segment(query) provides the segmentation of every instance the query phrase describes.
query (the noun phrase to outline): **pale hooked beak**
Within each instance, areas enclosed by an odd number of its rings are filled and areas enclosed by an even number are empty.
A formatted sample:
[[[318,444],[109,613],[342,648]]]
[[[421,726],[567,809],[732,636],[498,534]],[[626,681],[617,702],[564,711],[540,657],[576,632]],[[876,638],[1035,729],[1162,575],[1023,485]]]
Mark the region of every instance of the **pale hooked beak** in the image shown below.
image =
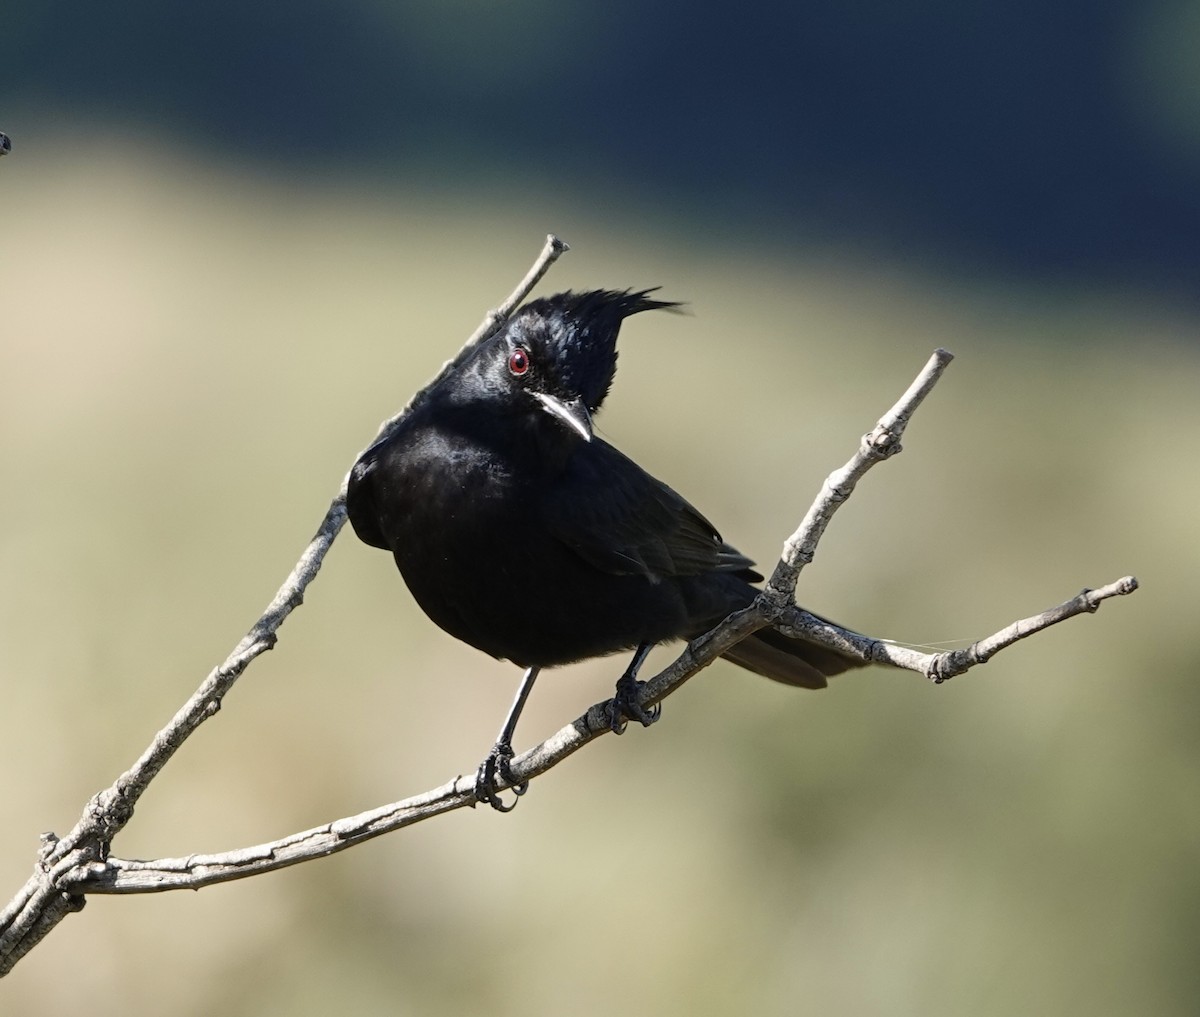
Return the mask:
[[[593,435],[591,416],[586,405],[581,397],[565,402],[547,393],[533,392],[533,396],[540,402],[544,410],[561,420],[586,441],[591,442]]]

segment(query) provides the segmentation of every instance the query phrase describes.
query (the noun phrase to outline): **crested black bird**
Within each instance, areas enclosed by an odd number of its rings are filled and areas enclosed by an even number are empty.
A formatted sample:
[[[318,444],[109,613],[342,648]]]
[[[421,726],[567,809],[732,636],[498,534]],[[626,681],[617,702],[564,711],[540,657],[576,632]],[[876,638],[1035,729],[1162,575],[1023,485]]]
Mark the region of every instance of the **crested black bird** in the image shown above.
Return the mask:
[[[497,771],[512,783],[507,767],[517,717],[539,669],[631,649],[635,657],[618,682],[611,710],[613,729],[619,733],[626,717],[648,724],[658,717],[637,704],[637,671],[653,644],[696,637],[753,600],[760,576],[692,504],[593,433],[592,419],[609,391],[616,369],[618,332],[624,319],[640,312],[679,306],[638,291],[566,292],[526,304],[464,361],[419,396],[397,428],[362,454],[350,473],[347,504],[350,523],[363,542],[390,551],[417,604],[446,632],[494,657],[508,659],[527,671],[496,745],[477,774],[476,796],[504,809],[491,784]],[[827,677],[863,663],[831,649],[763,628],[724,653],[725,658],[769,678],[807,688],[825,687]]]

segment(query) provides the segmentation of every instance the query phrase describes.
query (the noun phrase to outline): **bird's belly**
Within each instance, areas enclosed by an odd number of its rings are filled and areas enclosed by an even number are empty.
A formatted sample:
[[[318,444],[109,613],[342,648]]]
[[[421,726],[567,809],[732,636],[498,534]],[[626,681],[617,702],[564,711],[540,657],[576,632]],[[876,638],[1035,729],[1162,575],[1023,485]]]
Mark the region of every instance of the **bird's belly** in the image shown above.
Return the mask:
[[[447,484],[446,474],[410,484],[404,512],[403,540],[393,549],[396,563],[415,599],[432,620],[451,635],[489,654],[525,666],[553,666],[634,647],[643,642],[659,642],[682,634],[687,626],[685,608],[676,585],[637,575],[613,575],[591,565],[546,530],[537,512],[537,498],[523,496],[522,489],[490,465],[485,469],[454,469],[454,485]]]

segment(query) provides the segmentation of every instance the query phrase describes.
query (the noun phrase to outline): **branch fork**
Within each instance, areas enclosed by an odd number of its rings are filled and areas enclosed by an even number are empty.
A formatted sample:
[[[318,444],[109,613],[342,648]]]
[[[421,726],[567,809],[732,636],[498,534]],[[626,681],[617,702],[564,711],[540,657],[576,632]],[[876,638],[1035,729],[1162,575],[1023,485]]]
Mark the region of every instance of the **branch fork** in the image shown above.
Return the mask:
[[[275,646],[279,628],[302,600],[346,518],[344,480],[311,541],[263,614],[222,664],[217,666],[129,769],[89,801],[75,827],[61,839],[44,833],[32,876],[0,914],[0,975],[5,974],[70,912],[81,910],[90,893],[141,893],[200,887],[254,875],[328,855],[442,813],[476,804],[473,772],[418,795],[273,841],[232,851],[144,861],[110,856],[111,843],[129,821],[143,792],[184,742],[202,723],[218,713],[225,695],[257,657]],[[868,470],[901,451],[901,440],[909,420],[952,360],[950,352],[938,348],[900,399],[863,438],[851,459],[828,477],[797,530],[784,543],[781,556],[766,585],[751,606],[730,616],[708,633],[688,643],[676,659],[639,688],[644,708],[660,702],[739,640],[767,625],[860,655],[862,659],[914,671],[938,684],[986,661],[998,651],[1049,626],[1083,613],[1094,612],[1105,599],[1134,592],[1138,583],[1130,576],[1080,595],[1048,611],[1014,623],[963,650],[928,654],[839,628],[798,608],[794,597],[800,573],[811,562],[828,523]],[[607,702],[598,703],[544,741],[511,760],[511,777],[517,784],[532,780],[611,728]],[[438,380],[459,366],[479,344],[492,337],[568,246],[552,234],[525,278],[504,303],[490,313],[429,386],[417,393],[401,413],[382,424],[376,440],[386,435]]]

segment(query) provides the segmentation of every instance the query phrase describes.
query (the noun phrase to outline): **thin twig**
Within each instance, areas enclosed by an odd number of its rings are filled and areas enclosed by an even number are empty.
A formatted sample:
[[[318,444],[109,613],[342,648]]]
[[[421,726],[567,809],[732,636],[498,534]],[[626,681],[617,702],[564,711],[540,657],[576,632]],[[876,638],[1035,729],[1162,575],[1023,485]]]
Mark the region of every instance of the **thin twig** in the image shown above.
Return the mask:
[[[554,234],[549,234],[542,250],[526,275],[509,296],[499,307],[489,311],[480,325],[453,357],[444,363],[438,374],[415,394],[399,413],[381,424],[373,444],[386,440],[411,410],[422,402],[431,391],[470,356],[476,348],[493,336],[549,270],[561,255],[570,250],[569,245]]]
[[[876,464],[902,451],[900,442],[911,416],[936,384],[954,357],[949,351],[938,347],[905,393],[890,410],[881,417],[875,428],[864,436],[858,450],[845,466],[828,476],[819,495],[797,529],[786,541],[780,560],[764,589],[763,596],[780,611],[793,604],[798,577],[803,568],[813,560],[817,545],[836,511],[849,497],[860,479]]]
[[[1080,614],[1095,613],[1101,602],[1112,597],[1128,595],[1138,589],[1138,582],[1134,576],[1126,576],[1097,590],[1085,589],[1074,598],[1039,614],[1015,622],[998,632],[963,649],[941,653],[934,656],[925,669],[928,677],[938,684],[963,673],[975,665],[985,663],[999,651],[1050,626]]]
[[[1075,616],[1095,612],[1104,600],[1133,593],[1140,585],[1134,576],[1126,576],[1098,589],[1086,589],[1074,598],[1040,613],[1015,622],[964,649],[934,653],[927,653],[886,640],[880,640],[842,629],[796,607],[785,611],[777,627],[787,635],[817,641],[858,656],[867,661],[885,664],[923,674],[937,685],[991,659],[996,653],[1022,639]]]

